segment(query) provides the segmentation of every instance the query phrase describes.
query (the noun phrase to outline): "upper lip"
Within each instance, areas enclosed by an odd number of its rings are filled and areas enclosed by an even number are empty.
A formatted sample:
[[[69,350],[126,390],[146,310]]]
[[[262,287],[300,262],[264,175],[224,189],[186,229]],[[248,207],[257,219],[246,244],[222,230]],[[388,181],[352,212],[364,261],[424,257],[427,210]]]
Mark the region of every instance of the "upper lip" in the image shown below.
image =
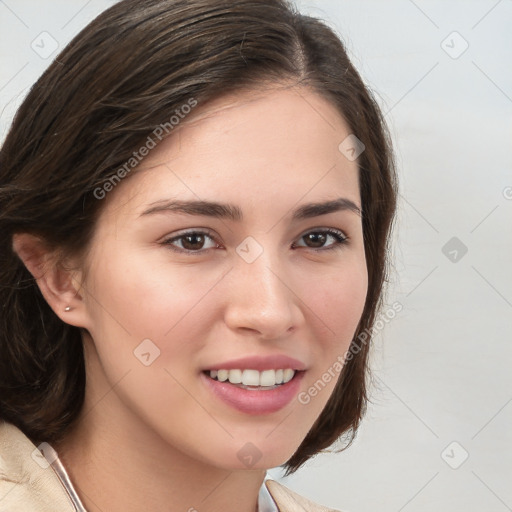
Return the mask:
[[[275,369],[286,369],[288,368],[301,371],[306,369],[306,365],[302,362],[298,360],[285,355],[271,355],[267,356],[249,356],[213,364],[209,366],[206,370],[218,370],[223,369],[227,370],[236,369],[252,369],[260,371]]]

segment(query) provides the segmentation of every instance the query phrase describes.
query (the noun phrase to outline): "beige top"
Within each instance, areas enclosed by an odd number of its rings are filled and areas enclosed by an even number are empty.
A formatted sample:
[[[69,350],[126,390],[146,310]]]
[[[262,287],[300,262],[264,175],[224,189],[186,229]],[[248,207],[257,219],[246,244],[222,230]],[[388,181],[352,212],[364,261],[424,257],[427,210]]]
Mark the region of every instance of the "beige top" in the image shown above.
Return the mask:
[[[64,467],[55,450],[47,443],[41,443],[37,448],[24,433],[13,424],[0,420],[0,512],[87,512],[80,500]],[[273,480],[266,478],[259,492],[258,505],[258,512],[340,512],[314,503]]]

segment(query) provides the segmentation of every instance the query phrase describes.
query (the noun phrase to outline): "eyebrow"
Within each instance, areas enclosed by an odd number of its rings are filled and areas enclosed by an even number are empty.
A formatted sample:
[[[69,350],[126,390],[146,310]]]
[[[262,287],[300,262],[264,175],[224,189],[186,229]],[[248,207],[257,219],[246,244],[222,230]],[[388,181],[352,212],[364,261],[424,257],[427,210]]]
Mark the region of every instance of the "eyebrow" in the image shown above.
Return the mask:
[[[243,212],[238,206],[230,204],[199,200],[188,201],[176,200],[162,200],[151,204],[149,208],[142,212],[140,216],[144,216],[159,213],[179,213],[191,215],[199,215],[222,219],[228,219],[234,221],[243,221]],[[351,211],[361,216],[361,209],[352,200],[340,197],[334,200],[324,202],[312,203],[308,203],[301,206],[293,211],[292,220],[302,220],[339,211]]]

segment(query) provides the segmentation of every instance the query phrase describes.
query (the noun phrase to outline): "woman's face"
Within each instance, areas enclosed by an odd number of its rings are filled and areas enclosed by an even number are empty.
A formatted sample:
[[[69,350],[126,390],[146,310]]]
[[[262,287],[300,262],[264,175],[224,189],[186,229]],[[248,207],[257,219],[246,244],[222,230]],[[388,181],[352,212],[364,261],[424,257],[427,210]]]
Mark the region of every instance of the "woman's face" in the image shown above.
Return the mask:
[[[293,455],[329,399],[339,375],[342,361],[361,317],[367,290],[367,274],[360,214],[346,205],[361,207],[357,163],[345,156],[338,146],[352,133],[328,101],[303,88],[231,95],[194,111],[194,119],[185,119],[170,137],[152,150],[137,170],[108,193],[86,261],[88,272],[83,284],[87,318],[86,353],[88,360],[88,382],[104,382],[118,400],[109,420],[122,422],[122,430],[141,426],[191,458],[222,468],[267,468],[282,464]],[[311,207],[338,200],[338,208]]]

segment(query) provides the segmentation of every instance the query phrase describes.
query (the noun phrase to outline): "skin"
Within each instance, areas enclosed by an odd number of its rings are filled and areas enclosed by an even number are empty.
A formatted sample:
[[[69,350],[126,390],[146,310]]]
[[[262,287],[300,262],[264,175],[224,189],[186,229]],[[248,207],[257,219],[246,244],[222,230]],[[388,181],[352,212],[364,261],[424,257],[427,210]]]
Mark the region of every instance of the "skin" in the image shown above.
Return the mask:
[[[288,87],[226,96],[194,111],[169,138],[153,149],[137,170],[108,193],[89,250],[78,269],[68,271],[54,265],[37,240],[29,235],[17,235],[13,246],[35,277],[47,301],[64,322],[83,327],[87,377],[85,406],[75,427],[56,448],[88,511],[225,511],[254,512],[265,469],[283,464],[294,453],[321,412],[333,390],[334,378],[305,406],[296,399],[275,414],[245,415],[215,398],[200,380],[201,371],[214,363],[251,355],[285,354],[303,362],[307,368],[299,389],[306,392],[348,348],[362,313],[367,290],[367,274],[361,219],[356,212],[345,210],[292,222],[290,213],[300,205],[345,197],[361,207],[357,163],[346,158],[337,147],[352,132],[332,104],[308,89]],[[171,212],[140,216],[152,203],[169,198],[210,200],[237,205],[244,213],[241,221]],[[213,237],[195,243],[197,254],[189,255],[173,251],[165,242],[185,230],[208,231]],[[157,345],[161,354],[147,367],[133,354],[144,338]],[[264,250],[251,264],[238,255],[236,248],[250,235]],[[329,234],[323,242],[310,243],[305,235],[325,228],[340,230],[349,240],[340,246]],[[236,456],[249,441],[257,448],[262,457],[250,469]],[[176,249],[190,247],[183,238],[173,242]]]

